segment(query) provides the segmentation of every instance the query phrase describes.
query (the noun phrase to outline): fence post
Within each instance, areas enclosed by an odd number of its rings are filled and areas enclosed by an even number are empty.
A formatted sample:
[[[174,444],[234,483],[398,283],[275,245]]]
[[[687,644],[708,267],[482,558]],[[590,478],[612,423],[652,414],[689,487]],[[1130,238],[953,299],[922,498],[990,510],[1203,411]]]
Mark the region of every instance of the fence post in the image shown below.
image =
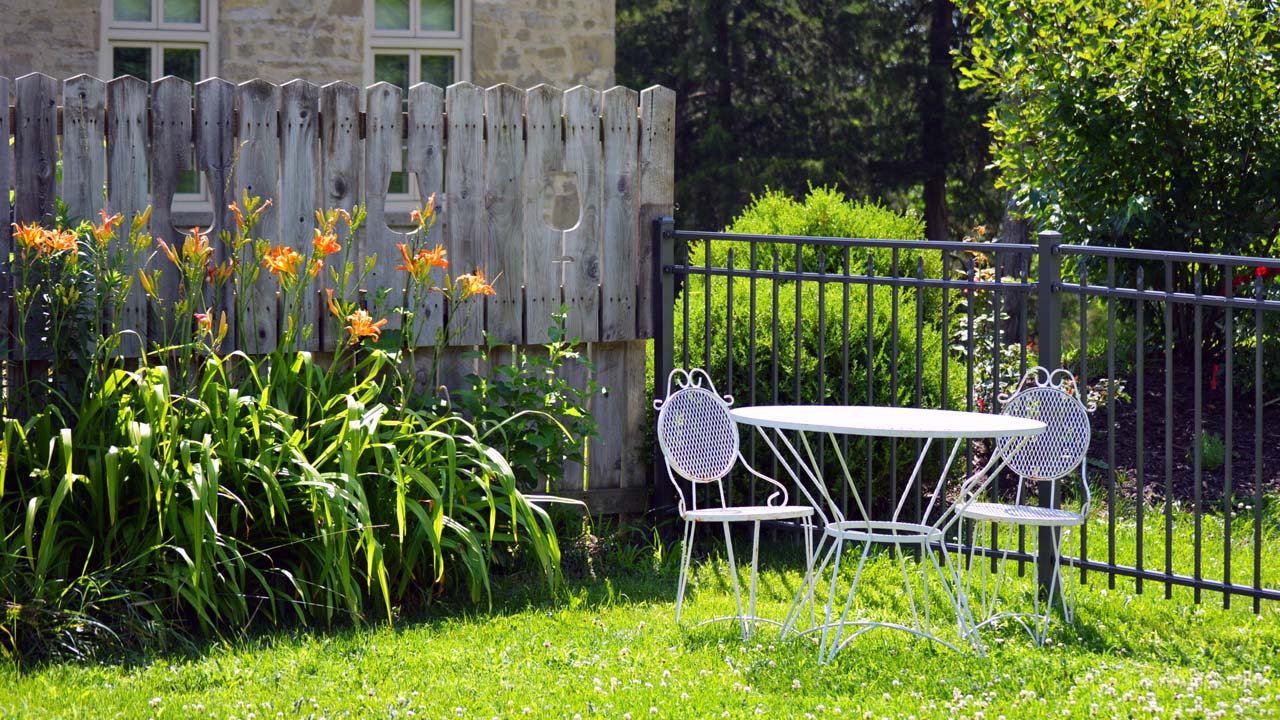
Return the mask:
[[[1037,324],[1038,328],[1039,364],[1051,371],[1061,366],[1062,317],[1060,288],[1061,276],[1061,257],[1058,248],[1061,243],[1061,234],[1054,230],[1038,233],[1039,261]],[[1053,528],[1040,527],[1037,548],[1037,582],[1040,594],[1048,599],[1049,589],[1054,581],[1056,544],[1053,537]],[[1052,507],[1055,500],[1052,481],[1038,481],[1037,495],[1040,507]]]
[[[674,263],[674,220],[670,216],[655,218],[652,225],[653,257],[657,260],[652,264],[654,348],[654,386],[652,396],[656,398],[665,398],[667,378],[674,367],[674,315],[675,293],[674,276],[668,271]],[[667,477],[665,461],[661,451],[655,442],[653,464],[653,508],[662,511],[668,510],[676,504],[674,489]]]

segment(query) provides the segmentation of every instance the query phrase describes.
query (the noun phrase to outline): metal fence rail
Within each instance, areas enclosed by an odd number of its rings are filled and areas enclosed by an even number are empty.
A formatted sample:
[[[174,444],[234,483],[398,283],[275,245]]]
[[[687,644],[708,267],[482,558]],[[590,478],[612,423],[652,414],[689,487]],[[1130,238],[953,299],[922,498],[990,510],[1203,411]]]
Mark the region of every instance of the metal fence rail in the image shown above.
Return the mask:
[[[1280,295],[1271,276],[1280,276],[1278,259],[1163,252],[1062,244],[1058,233],[1041,233],[1036,245],[747,235],[679,230],[667,219],[655,223],[655,378],[664,378],[673,366],[706,366],[720,388],[742,405],[800,403],[913,405],[997,412],[1000,393],[1032,364],[1069,367],[1095,399],[1094,440],[1086,467],[1090,484],[1101,491],[1106,537],[1091,537],[1089,522],[1064,549],[1063,563],[1077,568],[1083,581],[1100,572],[1112,588],[1119,578],[1132,578],[1137,593],[1154,581],[1171,597],[1175,586],[1191,587],[1198,603],[1204,591],[1219,593],[1226,607],[1234,595],[1250,598],[1256,612],[1262,600],[1280,600],[1280,568],[1264,563],[1264,534],[1277,532],[1267,496],[1276,492],[1280,468],[1266,465],[1266,450],[1280,439],[1280,387]],[[897,496],[901,471],[896,441],[877,451],[869,441],[842,440],[838,448],[819,448],[824,458],[839,453],[858,460],[864,500]],[[742,448],[747,458],[774,475],[773,458],[750,437]],[[1206,467],[1210,434],[1219,439],[1221,467]],[[1042,575],[1052,564],[1028,553],[1021,539],[1015,558],[1038,562]],[[967,471],[988,449],[975,443],[964,452]],[[671,502],[664,476],[654,488],[659,507]],[[993,482],[996,495],[1012,489],[1013,477]],[[1205,531],[1208,516],[1219,530]]]

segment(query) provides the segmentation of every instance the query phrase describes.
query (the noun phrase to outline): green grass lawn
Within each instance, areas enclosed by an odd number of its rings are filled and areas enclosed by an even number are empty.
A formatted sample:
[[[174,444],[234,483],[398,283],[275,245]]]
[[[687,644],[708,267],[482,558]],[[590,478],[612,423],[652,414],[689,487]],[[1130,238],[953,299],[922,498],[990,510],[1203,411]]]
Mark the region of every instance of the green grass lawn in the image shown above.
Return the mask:
[[[1266,602],[1256,616],[1239,600],[1226,612],[1215,595],[1194,606],[1189,589],[1176,589],[1174,600],[1163,600],[1163,587],[1135,596],[1132,580],[1120,579],[1111,591],[1100,574],[1078,592],[1077,627],[1055,627],[1050,644],[1038,648],[1013,624],[985,633],[988,655],[960,654],[899,632],[876,630],[855,641],[831,665],[818,665],[815,646],[805,639],[778,640],[776,630],[762,626],[752,641],[741,643],[735,626],[723,623],[691,628],[688,623],[731,610],[725,567],[716,551],[699,562],[683,628],[674,625],[675,548],[667,546],[660,563],[651,549],[619,554],[593,578],[569,579],[557,600],[518,577],[498,581],[493,612],[436,607],[433,615],[387,626],[318,634],[282,633],[208,646],[194,655],[156,655],[126,665],[57,664],[30,671],[0,668],[0,715],[7,717],[216,717],[223,718],[328,717],[600,717],[973,717],[1262,717],[1280,714],[1280,604]],[[762,614],[781,619],[802,576],[792,543],[781,541],[762,560]],[[890,555],[874,557],[864,579],[870,613],[901,613],[901,570]]]

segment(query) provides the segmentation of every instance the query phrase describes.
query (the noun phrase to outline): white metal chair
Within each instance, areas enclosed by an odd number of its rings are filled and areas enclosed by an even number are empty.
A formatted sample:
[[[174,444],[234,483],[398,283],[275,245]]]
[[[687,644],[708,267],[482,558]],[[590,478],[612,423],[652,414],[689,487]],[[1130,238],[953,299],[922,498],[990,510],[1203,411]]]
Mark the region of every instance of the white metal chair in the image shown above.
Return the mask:
[[[738,426],[729,413],[732,397],[718,395],[708,374],[700,369],[687,370],[675,368],[668,377],[665,400],[656,399],[658,441],[665,458],[668,474],[677,491],[679,513],[685,524],[683,552],[677,594],[675,620],[679,623],[689,572],[694,537],[697,526],[702,523],[720,523],[723,527],[727,554],[738,615],[713,618],[698,624],[729,620],[739,621],[744,641],[750,636],[757,621],[782,626],[780,622],[755,616],[760,527],[763,521],[800,520],[804,526],[806,571],[812,571],[812,506],[788,504],[788,491],[782,484],[752,468],[741,455]],[[724,480],[738,460],[754,475],[769,483],[771,492],[764,505],[734,505],[732,489]],[[744,613],[730,527],[730,523],[752,522],[751,574],[748,604]],[[699,486],[715,485],[709,506],[699,507],[698,490]],[[678,477],[695,483],[687,498]]]
[[[1073,376],[1065,369],[1050,371],[1041,366],[1027,371],[1013,395],[1000,397],[1005,414],[1041,420],[1047,424],[1047,431],[1030,442],[1015,447],[998,442],[995,451],[1003,454],[1004,463],[1020,477],[1013,504],[994,502],[970,502],[958,508],[961,518],[978,524],[993,523],[992,532],[996,534],[997,526],[1007,526],[1009,533],[1001,548],[993,583],[990,570],[980,569],[971,553],[966,591],[973,600],[972,580],[975,572],[984,573],[979,591],[982,602],[975,607],[979,628],[1006,618],[1018,621],[1039,645],[1044,643],[1055,598],[1060,602],[1065,620],[1070,624],[1074,616],[1074,593],[1064,592],[1061,565],[1061,548],[1065,529],[1082,526],[1089,513],[1091,498],[1083,462],[1089,446],[1090,420]],[[1049,528],[1052,536],[1054,573],[1042,605],[1039,589],[1032,589],[1032,610],[1004,609],[999,598],[1015,527]],[[1060,508],[1061,480],[1080,467],[1081,504],[1078,510]],[[1024,496],[1024,487],[1039,481],[1049,481],[1051,490],[1049,507],[1032,504]],[[975,535],[973,547],[979,542]]]

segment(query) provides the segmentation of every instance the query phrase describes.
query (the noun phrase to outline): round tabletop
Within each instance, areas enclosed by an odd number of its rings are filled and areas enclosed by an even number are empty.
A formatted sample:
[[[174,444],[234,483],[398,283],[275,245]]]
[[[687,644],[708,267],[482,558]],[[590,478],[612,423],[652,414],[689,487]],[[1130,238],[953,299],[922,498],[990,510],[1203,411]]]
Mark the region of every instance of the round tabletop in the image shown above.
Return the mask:
[[[770,428],[882,437],[927,438],[989,438],[1034,436],[1043,432],[1047,426],[1041,421],[997,414],[901,407],[814,405],[777,405],[735,408],[730,410],[731,417],[739,423]]]

